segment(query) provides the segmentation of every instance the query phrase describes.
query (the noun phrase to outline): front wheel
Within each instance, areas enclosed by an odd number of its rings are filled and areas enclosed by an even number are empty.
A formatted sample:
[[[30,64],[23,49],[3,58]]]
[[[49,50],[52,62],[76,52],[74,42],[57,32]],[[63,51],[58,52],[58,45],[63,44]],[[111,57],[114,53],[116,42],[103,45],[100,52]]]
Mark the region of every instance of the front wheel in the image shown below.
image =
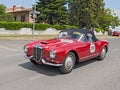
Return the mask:
[[[59,68],[61,72],[62,73],[66,74],[71,72],[74,67],[75,63],[76,60],[75,55],[73,52],[69,52],[71,53],[68,53],[64,61],[62,66],[60,67]]]
[[[100,56],[98,58],[99,60],[103,60],[104,59],[106,55],[106,50],[107,52],[106,47],[104,47],[101,52]]]

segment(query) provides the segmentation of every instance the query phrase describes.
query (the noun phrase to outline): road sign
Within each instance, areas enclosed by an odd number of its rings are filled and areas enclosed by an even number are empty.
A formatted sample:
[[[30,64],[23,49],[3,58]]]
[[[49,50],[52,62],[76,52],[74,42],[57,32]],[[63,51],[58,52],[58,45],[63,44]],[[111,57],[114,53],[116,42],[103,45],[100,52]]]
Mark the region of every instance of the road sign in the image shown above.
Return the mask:
[[[39,14],[41,13],[35,10],[31,11],[32,15],[33,13],[33,18],[37,18],[37,14]]]

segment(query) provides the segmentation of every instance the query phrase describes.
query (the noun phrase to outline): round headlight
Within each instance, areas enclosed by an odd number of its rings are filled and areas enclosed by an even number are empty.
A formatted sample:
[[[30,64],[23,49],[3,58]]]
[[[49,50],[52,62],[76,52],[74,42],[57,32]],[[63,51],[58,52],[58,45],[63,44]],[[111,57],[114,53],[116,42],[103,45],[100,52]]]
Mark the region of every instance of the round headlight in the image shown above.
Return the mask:
[[[51,58],[55,58],[56,56],[56,52],[53,50],[50,51],[50,56]]]
[[[24,52],[27,53],[28,51],[28,50],[27,46],[24,46]]]

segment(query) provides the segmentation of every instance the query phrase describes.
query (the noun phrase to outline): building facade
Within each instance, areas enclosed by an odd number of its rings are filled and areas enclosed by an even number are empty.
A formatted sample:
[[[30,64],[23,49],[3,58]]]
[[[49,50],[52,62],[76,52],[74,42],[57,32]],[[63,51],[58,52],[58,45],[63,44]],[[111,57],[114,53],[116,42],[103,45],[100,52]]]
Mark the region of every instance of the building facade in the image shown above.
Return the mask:
[[[31,14],[32,8],[26,8],[22,6],[18,7],[16,7],[15,5],[11,8],[6,8],[6,12],[8,13],[12,13],[14,17],[15,22],[16,21],[23,22],[27,22],[32,23],[33,21],[33,17],[32,19]]]

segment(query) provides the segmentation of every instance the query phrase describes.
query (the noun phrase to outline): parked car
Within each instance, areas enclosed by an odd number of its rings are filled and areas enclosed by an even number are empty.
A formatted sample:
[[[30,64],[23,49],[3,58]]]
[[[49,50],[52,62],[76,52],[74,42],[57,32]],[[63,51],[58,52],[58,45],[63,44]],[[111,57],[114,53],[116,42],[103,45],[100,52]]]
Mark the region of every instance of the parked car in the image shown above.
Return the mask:
[[[77,62],[81,62],[92,59],[93,58],[97,57],[98,60],[103,60],[105,57],[108,50],[108,42],[105,40],[101,40],[97,39],[93,32],[89,30],[83,29],[67,29],[69,30],[64,30],[59,33],[57,37],[57,38],[49,40],[40,40],[29,43],[24,46],[25,58],[29,59],[32,63],[36,65],[39,64],[44,64],[53,66],[57,66],[61,72],[65,74],[71,72],[74,67],[76,63]]]
[[[112,36],[119,36],[120,34],[120,32],[118,31],[113,31]]]

